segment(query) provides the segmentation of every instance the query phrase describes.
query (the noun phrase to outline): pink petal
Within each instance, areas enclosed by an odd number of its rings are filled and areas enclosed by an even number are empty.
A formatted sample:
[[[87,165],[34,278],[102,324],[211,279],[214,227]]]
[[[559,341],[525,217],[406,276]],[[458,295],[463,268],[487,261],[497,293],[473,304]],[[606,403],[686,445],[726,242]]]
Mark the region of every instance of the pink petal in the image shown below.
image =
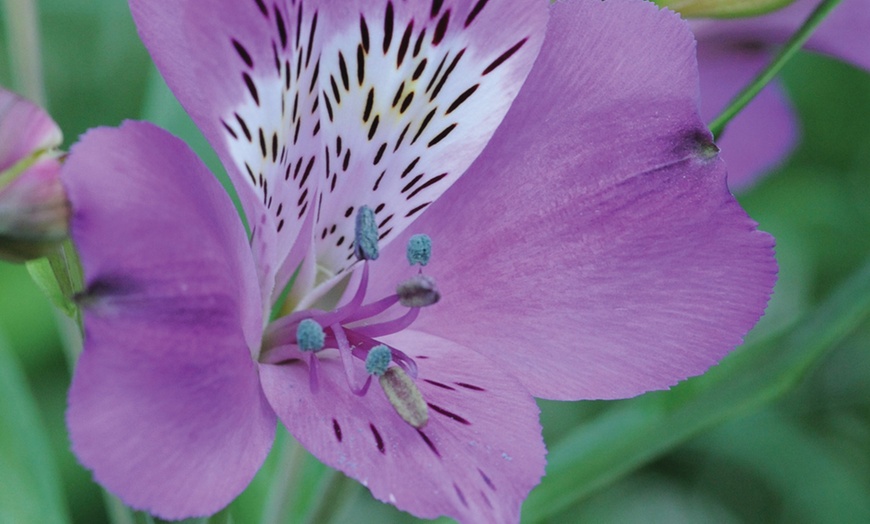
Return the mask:
[[[8,185],[0,189],[0,259],[20,261],[47,255],[56,249],[57,244],[67,237],[69,211],[65,193],[59,176],[60,170],[60,162],[55,156],[45,155],[20,174]]]
[[[293,260],[292,269],[281,271],[297,238],[311,235],[311,230],[303,231],[304,216],[316,200],[323,164],[321,157],[323,149],[319,137],[320,119],[314,78],[323,30],[318,30],[317,2],[297,2],[295,6],[252,0],[221,0],[207,4],[191,0],[131,1],[131,8],[142,39],[168,84],[220,156],[241,198],[253,235],[252,244],[264,297],[272,294],[273,287],[283,288],[283,282],[275,282],[276,274],[291,274],[298,260]]]
[[[0,89],[0,172],[5,171],[28,156],[38,151],[59,147],[62,141],[62,135],[59,128],[46,112],[34,104],[4,89]]]
[[[73,147],[62,174],[73,208],[72,237],[82,259],[86,289],[80,299],[84,322],[84,349],[73,376],[67,419],[74,452],[100,483],[130,505],[170,519],[215,513],[243,490],[264,460],[274,436],[274,415],[263,396],[251,353],[258,348],[262,324],[256,277],[243,230],[229,198],[199,160],[182,142],[149,124],[128,122],[119,129],[95,129]]]
[[[618,398],[667,387],[706,370],[733,348],[761,316],[776,278],[771,236],[759,232],[727,190],[723,165],[712,153],[709,134],[697,115],[697,80],[691,34],[679,18],[648,3],[610,0],[554,5],[547,37],[539,59],[501,128],[467,174],[407,232],[432,235],[434,256],[425,271],[438,280],[442,301],[423,311],[413,328],[442,336],[493,359],[515,374],[535,396],[562,399]],[[396,240],[372,268],[374,297],[395,287],[403,257],[403,239]],[[568,68],[565,57],[577,57],[577,63]]]
[[[376,211],[382,245],[387,244],[448,188],[472,163],[495,131],[528,74],[543,39],[548,11],[546,2],[408,2],[361,1],[357,2],[334,2],[322,8],[324,39],[320,63],[321,136],[327,169],[315,232],[318,265],[336,274],[355,262],[352,249],[356,210],[365,205]]]
[[[338,469],[367,486],[375,497],[425,519],[444,514],[465,522],[518,522],[521,502],[543,474],[545,449],[541,438],[537,407],[523,387],[514,379],[472,351],[438,337],[412,332],[406,332],[383,339],[417,359],[419,370],[418,387],[429,406],[429,423],[419,432],[398,417],[376,380],[364,398],[350,394],[339,358],[320,358],[319,391],[313,395],[309,387],[307,366],[300,362],[283,365],[261,365],[263,385],[272,405],[291,433],[325,464]]]

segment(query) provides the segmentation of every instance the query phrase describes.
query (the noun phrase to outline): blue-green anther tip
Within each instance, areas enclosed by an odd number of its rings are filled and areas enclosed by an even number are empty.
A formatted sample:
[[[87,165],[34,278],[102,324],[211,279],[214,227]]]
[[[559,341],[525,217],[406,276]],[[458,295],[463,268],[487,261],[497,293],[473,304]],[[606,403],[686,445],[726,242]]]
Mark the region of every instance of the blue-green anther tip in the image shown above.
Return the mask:
[[[431,257],[432,251],[432,240],[428,235],[422,234],[412,235],[408,242],[407,249],[407,258],[410,265],[418,264],[422,266],[427,265]]]
[[[390,349],[385,345],[382,344],[374,347],[370,350],[366,358],[365,364],[367,373],[373,375],[382,376],[386,371],[390,363],[392,358]]]
[[[355,226],[355,237],[354,252],[356,257],[361,260],[375,260],[379,257],[378,242],[378,233],[376,220],[374,211],[367,206],[361,206],[357,212]]]
[[[297,344],[301,351],[318,351],[323,349],[325,341],[325,334],[323,329],[319,323],[311,319],[305,319],[300,322],[297,328]]]

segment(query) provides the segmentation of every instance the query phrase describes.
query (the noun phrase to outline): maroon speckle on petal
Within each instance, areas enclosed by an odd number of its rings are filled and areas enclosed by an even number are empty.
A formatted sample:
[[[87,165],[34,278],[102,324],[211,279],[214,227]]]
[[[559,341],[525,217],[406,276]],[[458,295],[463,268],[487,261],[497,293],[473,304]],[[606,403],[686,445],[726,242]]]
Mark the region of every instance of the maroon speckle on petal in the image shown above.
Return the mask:
[[[470,390],[477,391],[482,391],[480,392],[486,391],[485,389],[471,384],[459,382],[454,383],[459,386]]]
[[[438,413],[447,417],[462,424],[467,425],[471,425],[471,423],[466,419],[434,404],[430,403],[427,403],[429,407]]]
[[[376,444],[379,451],[383,454],[385,454],[385,445],[383,440],[378,430],[374,425],[370,423],[370,428],[375,439]]]
[[[422,379],[426,382],[440,388],[452,391],[457,391],[452,387],[443,383],[428,379]]]
[[[484,76],[488,74],[504,63],[506,61],[515,53],[520,49],[527,40],[527,37],[518,42],[513,46],[502,54],[497,58],[483,71],[482,75]]]
[[[462,491],[458,486],[456,483],[453,483],[454,488],[457,495],[464,506],[468,507],[468,503]]]
[[[473,8],[466,19],[464,24],[466,28],[472,23],[475,18],[482,10],[485,6],[488,0],[478,0],[477,4]]]
[[[337,420],[333,418],[332,420],[333,424],[333,429],[338,442],[342,442],[342,431],[340,426]]]
[[[439,458],[441,458],[440,453],[434,444],[428,436],[422,431],[418,429],[417,431],[418,433],[433,453]]]
[[[479,468],[478,467],[478,471],[484,481],[491,490],[496,491],[495,485],[493,483],[489,477]]]

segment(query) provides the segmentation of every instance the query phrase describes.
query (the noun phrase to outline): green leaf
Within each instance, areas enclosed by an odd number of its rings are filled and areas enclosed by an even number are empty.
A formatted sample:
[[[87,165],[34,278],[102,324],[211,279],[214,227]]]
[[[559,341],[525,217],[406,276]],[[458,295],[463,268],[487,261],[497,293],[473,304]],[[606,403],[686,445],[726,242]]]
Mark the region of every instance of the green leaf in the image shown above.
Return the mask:
[[[18,364],[11,355],[4,341],[0,339],[0,522],[21,523],[42,523],[49,524],[69,522],[66,506],[61,494],[60,479],[45,430],[39,418],[37,409]]]
[[[530,522],[545,519],[713,426],[754,410],[790,391],[831,349],[870,317],[870,263],[851,277],[788,333],[744,345],[703,376],[688,380],[668,391],[650,393],[635,399],[611,402],[611,408],[587,421],[560,440],[551,449],[547,474],[542,485],[531,494],[524,506],[524,515]]]
[[[840,446],[833,447],[823,439],[783,416],[765,412],[721,427],[689,445],[687,451],[694,464],[707,464],[708,471],[698,480],[713,479],[709,484],[735,470],[742,475],[751,472],[749,479],[759,479],[761,486],[747,486],[747,489],[767,489],[776,494],[780,522],[870,522],[870,482],[859,460],[857,465]]]

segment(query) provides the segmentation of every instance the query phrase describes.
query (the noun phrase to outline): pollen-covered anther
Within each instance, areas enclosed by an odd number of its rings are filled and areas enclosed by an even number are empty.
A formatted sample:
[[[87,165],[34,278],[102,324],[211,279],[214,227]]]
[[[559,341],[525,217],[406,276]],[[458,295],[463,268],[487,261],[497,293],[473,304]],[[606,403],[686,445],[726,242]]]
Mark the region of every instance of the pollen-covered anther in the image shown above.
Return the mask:
[[[401,306],[416,308],[429,306],[437,303],[440,299],[440,293],[438,292],[434,278],[427,275],[419,274],[399,284],[396,290]]]
[[[366,357],[365,364],[367,373],[371,375],[383,376],[387,370],[392,358],[390,349],[385,345],[381,344],[372,348],[368,353]]]
[[[356,214],[354,252],[356,257],[361,260],[375,260],[379,257],[378,240],[378,228],[374,211],[367,206],[361,206]]]
[[[428,407],[414,381],[400,368],[395,366],[387,369],[385,373],[379,377],[379,382],[387,397],[397,413],[405,422],[417,429],[422,429],[428,423]]]
[[[323,349],[325,342],[325,333],[321,325],[317,322],[311,319],[304,319],[298,325],[296,334],[297,344],[300,350],[304,352],[317,351]]]
[[[430,236],[423,234],[416,234],[409,239],[406,253],[409,264],[413,266],[418,264],[424,266],[428,264],[432,254],[432,242]]]

